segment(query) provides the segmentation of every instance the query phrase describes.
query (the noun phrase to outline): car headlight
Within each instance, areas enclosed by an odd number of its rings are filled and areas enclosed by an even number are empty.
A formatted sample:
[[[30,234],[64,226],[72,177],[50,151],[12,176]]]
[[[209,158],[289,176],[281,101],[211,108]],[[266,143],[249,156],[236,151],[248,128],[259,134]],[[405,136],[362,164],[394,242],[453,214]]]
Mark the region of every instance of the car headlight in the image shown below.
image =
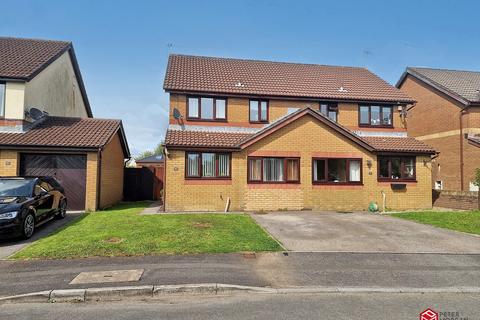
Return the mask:
[[[18,212],[14,211],[16,212],[8,212],[0,214],[0,219],[12,219],[17,217]]]

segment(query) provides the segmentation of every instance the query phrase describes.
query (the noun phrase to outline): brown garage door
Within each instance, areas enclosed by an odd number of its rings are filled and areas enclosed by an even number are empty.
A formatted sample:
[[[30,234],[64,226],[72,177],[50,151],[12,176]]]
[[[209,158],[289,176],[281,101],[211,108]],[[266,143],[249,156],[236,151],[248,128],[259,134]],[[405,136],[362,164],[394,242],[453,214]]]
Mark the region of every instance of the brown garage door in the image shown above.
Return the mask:
[[[24,176],[50,176],[55,177],[64,188],[67,199],[69,210],[85,210],[86,180],[86,155],[69,155],[47,154],[21,154],[20,171],[20,175]]]

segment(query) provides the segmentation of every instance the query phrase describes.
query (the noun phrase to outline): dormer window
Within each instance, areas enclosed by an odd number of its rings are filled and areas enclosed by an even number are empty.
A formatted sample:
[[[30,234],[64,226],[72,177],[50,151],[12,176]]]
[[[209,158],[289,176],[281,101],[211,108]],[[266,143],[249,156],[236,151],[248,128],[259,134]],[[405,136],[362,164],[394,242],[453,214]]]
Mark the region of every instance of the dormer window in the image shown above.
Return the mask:
[[[4,117],[5,113],[5,101],[6,89],[6,85],[4,82],[0,82],[0,117]]]
[[[224,98],[202,97],[188,97],[187,102],[187,119],[194,121],[226,121],[227,117],[227,100]]]
[[[393,127],[393,106],[365,105],[361,105],[359,108],[359,126],[368,127]]]
[[[337,122],[337,119],[338,107],[336,103],[320,103],[320,107],[319,109],[320,113],[321,113],[327,117],[331,120],[335,122]]]

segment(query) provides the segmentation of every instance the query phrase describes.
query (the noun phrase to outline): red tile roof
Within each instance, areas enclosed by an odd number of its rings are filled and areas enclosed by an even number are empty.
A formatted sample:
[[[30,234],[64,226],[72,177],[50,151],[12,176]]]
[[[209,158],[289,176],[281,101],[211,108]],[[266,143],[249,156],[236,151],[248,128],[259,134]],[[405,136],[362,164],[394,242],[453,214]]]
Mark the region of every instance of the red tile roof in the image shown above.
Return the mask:
[[[415,100],[380,78],[365,68],[331,66],[321,65],[221,58],[179,55],[170,55],[164,85],[165,91],[203,92],[229,94],[309,98],[322,99],[411,103]]]
[[[362,137],[362,139],[374,148],[378,152],[395,152],[418,153],[435,153],[435,151],[432,147],[421,141],[411,137]]]
[[[86,118],[60,117],[56,117],[48,116],[45,120],[29,130],[23,133],[10,133],[0,132],[0,147],[29,147],[52,148],[58,147],[63,148],[97,149],[106,145],[117,131],[121,129],[122,125],[120,120]],[[124,146],[126,150],[128,154],[128,146]]]
[[[57,41],[14,38],[0,37],[0,78],[11,78],[16,79],[29,80],[48,65],[71,47],[71,42]]]
[[[166,135],[165,144],[169,147],[198,147],[231,148],[237,148],[238,144],[253,134],[248,133],[222,132],[189,131],[172,130],[168,130]]]
[[[215,129],[200,131],[171,129],[167,130],[167,134],[165,143],[168,148],[178,148],[183,149],[200,147],[213,149],[217,148],[232,149],[232,150],[244,148],[281,128],[307,114],[314,116],[320,121],[324,122],[327,126],[372,152],[385,152],[402,153],[425,154],[434,154],[435,150],[431,147],[423,142],[410,137],[361,137],[325,117],[315,110],[308,108],[304,108],[292,113],[254,133],[243,133],[223,131],[215,131]]]

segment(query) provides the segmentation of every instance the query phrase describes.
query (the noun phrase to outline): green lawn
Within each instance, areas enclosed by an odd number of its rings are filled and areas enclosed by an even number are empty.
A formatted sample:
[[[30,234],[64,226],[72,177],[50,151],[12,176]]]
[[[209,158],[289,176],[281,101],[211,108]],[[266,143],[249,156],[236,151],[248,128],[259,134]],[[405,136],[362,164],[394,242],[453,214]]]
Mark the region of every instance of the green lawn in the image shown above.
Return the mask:
[[[282,249],[280,245],[267,234],[246,214],[189,214],[161,215],[137,215],[149,204],[145,203],[129,203],[120,205],[108,210],[85,214],[82,218],[53,234],[36,242],[13,256],[13,259],[30,259],[39,258],[43,259],[70,258],[99,256],[127,256],[169,254],[210,253],[221,253],[247,251],[277,251]]]
[[[396,213],[391,215],[393,216],[439,227],[459,231],[475,234],[480,234],[480,211],[451,212],[416,212]]]

